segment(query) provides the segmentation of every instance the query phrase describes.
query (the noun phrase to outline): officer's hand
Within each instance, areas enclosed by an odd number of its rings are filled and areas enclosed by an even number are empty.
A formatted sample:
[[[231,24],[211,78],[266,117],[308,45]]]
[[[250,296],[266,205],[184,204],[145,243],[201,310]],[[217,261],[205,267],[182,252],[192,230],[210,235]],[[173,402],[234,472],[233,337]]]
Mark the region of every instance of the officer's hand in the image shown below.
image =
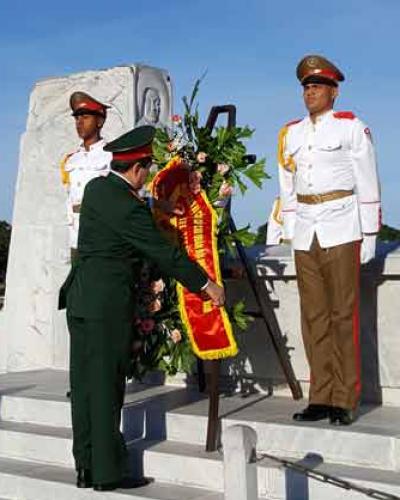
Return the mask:
[[[218,285],[214,282],[213,281],[209,281],[205,289],[203,290],[208,296],[212,301],[214,305],[219,306],[223,306],[225,301],[225,294],[224,289],[223,287]]]
[[[154,200],[153,202],[153,206],[158,209],[167,214],[172,215],[180,216],[184,215],[184,208],[181,206],[177,204],[173,204],[171,201],[167,200]]]
[[[361,264],[365,264],[372,260],[375,256],[376,248],[376,242],[377,236],[373,234],[369,235],[364,235],[363,238],[361,245],[361,254],[360,256]]]

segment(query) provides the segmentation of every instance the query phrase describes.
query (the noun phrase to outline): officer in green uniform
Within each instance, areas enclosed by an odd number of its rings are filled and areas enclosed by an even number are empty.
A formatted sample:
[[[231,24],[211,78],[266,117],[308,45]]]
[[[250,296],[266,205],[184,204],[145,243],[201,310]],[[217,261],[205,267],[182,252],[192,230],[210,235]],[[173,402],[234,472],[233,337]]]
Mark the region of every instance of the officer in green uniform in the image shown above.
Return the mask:
[[[87,184],[82,202],[78,243],[78,260],[60,291],[60,307],[66,307],[68,325],[71,337],[70,370],[73,435],[73,452],[78,473],[77,487],[92,487],[99,492],[125,486],[132,487],[132,483],[123,480],[126,452],[124,441],[119,429],[132,334],[136,283],[141,259],[146,258],[156,263],[162,273],[175,278],[193,292],[205,292],[215,305],[224,305],[224,289],[208,279],[203,270],[184,253],[167,242],[154,224],[151,213],[138,194],[146,180],[152,160],[152,141],[156,130],[150,126],[143,126],[129,132],[105,146],[105,150],[112,152],[111,171],[108,176],[95,178]]]

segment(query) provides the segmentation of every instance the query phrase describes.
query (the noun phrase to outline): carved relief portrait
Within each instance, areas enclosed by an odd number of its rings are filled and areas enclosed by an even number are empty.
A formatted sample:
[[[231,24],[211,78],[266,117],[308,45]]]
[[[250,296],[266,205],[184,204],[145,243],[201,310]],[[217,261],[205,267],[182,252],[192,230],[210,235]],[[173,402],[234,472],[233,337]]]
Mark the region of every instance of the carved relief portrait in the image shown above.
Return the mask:
[[[143,105],[143,109],[141,115],[142,119],[147,123],[151,125],[155,125],[158,124],[160,118],[161,104],[161,99],[156,89],[150,87],[145,90],[144,94]]]
[[[171,93],[171,85],[169,76],[167,72],[162,70],[145,66],[138,66],[136,74],[136,114],[135,125],[150,125],[157,126],[168,125],[170,121],[172,100]]]

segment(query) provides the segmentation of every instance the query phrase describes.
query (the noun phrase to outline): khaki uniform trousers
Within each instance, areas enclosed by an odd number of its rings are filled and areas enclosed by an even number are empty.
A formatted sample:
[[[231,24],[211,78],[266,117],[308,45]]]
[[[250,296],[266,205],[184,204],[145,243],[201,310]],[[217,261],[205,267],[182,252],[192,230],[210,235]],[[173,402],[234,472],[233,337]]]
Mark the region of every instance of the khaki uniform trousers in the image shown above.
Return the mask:
[[[359,323],[359,294],[360,242],[356,241],[325,249],[321,248],[315,235],[309,251],[295,251],[295,260],[300,300],[302,333],[306,353],[310,367],[310,385],[309,400],[310,404],[320,404],[340,407],[346,409],[354,409],[359,401],[361,387],[360,372]]]

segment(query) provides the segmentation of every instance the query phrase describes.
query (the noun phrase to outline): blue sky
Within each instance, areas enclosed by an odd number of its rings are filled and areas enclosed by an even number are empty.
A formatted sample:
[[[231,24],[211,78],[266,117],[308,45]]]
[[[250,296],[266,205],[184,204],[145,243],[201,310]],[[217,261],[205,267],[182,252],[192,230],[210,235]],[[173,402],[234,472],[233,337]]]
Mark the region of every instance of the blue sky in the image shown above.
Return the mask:
[[[208,70],[200,92],[200,110],[205,119],[211,105],[233,103],[238,107],[238,124],[247,124],[257,130],[249,146],[250,151],[266,157],[268,171],[272,177],[262,190],[251,189],[243,200],[239,194],[234,201],[234,212],[238,225],[250,222],[255,227],[265,222],[273,199],[277,191],[276,138],[280,126],[289,120],[304,116],[301,89],[295,77],[295,68],[299,59],[306,53],[321,53],[336,62],[346,76],[336,108],[353,111],[366,122],[372,131],[378,155],[382,188],[384,222],[400,227],[398,200],[400,196],[399,153],[396,146],[400,144],[400,71],[398,54],[400,43],[400,0],[337,0],[333,2],[308,1],[236,0],[117,0],[113,3],[96,0],[57,2],[52,1],[0,0],[0,62],[1,66],[0,89],[0,173],[0,219],[11,220],[15,178],[17,170],[19,139],[25,127],[29,94],[36,80],[91,69],[99,69],[126,63],[143,62],[168,69],[174,82],[175,112],[181,111],[181,96],[189,93],[195,79]]]

